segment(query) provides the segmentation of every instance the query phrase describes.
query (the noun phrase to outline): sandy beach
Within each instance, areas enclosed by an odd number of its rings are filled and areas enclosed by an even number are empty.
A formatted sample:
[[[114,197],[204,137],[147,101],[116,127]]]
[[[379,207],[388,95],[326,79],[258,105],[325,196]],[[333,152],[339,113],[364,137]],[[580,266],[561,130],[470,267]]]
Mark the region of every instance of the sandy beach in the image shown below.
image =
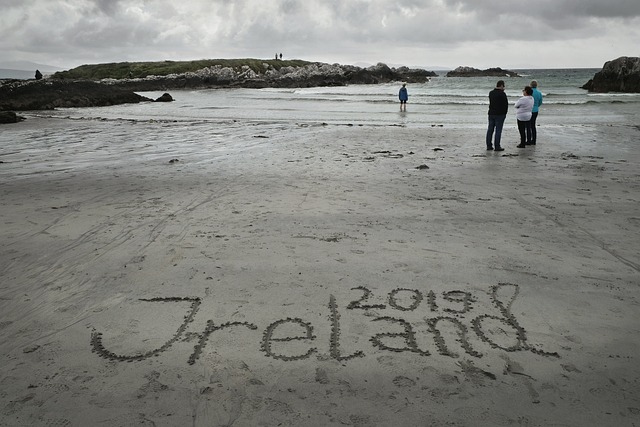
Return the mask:
[[[504,153],[484,151],[484,129],[439,125],[430,127],[269,124],[243,127],[228,138],[229,121],[213,133],[162,122],[88,121],[31,117],[27,121],[2,128],[3,138],[31,133],[41,139],[65,134],[81,138],[85,144],[50,145],[44,154],[25,140],[24,152],[3,155],[0,216],[0,426],[640,426],[640,150],[640,128],[621,124],[540,128],[537,146],[518,150],[513,123],[504,131]],[[114,136],[109,144],[91,139],[108,127]],[[196,135],[188,146],[156,143],[182,140],[186,131]]]

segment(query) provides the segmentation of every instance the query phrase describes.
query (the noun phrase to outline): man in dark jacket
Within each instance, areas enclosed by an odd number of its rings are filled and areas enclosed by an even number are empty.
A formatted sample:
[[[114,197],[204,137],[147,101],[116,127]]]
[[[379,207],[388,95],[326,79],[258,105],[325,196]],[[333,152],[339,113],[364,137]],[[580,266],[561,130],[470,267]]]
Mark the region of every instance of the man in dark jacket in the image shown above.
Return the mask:
[[[508,109],[508,99],[506,93],[504,92],[505,84],[503,80],[499,80],[496,85],[496,88],[492,90],[489,94],[488,127],[486,135],[486,144],[487,150],[504,151],[500,144],[502,130]],[[491,144],[495,129],[495,144]]]

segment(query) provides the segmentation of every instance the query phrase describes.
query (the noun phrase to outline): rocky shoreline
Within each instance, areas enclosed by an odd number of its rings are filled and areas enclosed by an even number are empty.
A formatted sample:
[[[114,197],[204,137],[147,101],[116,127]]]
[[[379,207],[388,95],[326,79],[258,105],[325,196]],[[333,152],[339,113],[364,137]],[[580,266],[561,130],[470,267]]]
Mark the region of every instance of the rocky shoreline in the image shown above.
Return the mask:
[[[0,111],[46,110],[61,107],[82,107],[101,106],[152,101],[135,93],[142,91],[165,91],[173,89],[196,89],[241,87],[248,88],[289,88],[331,86],[342,86],[350,84],[376,84],[397,81],[405,81],[411,83],[420,83],[428,81],[430,77],[437,76],[434,72],[406,67],[391,68],[382,63],[366,68],[337,64],[309,63],[302,66],[285,66],[276,68],[265,62],[263,68],[257,72],[247,65],[232,67],[217,65],[191,72],[163,75],[151,75],[139,78],[87,80],[66,79],[64,73],[56,73],[51,78],[42,80],[18,80],[6,81],[0,85]]]
[[[42,80],[13,80],[6,82],[0,86],[0,111],[50,110],[61,107],[83,107],[104,106],[151,101],[151,99],[141,96],[128,89],[115,87],[98,82],[84,81],[65,81],[44,79]]]
[[[265,62],[264,67],[258,72],[247,65],[235,68],[218,65],[201,69],[193,72],[160,76],[151,75],[143,78],[123,79],[103,79],[104,83],[131,90],[140,91],[192,88],[217,88],[222,87],[265,88],[269,87],[280,88],[290,88],[332,86],[343,86],[351,84],[377,84],[398,81],[405,81],[411,83],[423,83],[438,75],[433,72],[420,69],[411,69],[407,67],[391,68],[381,63],[368,68],[346,65],[318,63],[312,63],[302,66],[287,66],[276,69]]]

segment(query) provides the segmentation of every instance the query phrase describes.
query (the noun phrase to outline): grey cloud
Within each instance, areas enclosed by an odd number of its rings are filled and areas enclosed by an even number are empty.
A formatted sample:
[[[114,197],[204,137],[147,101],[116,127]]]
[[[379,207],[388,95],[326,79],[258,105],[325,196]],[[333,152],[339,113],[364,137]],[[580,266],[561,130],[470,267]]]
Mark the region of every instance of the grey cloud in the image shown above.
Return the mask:
[[[567,14],[586,17],[603,18],[628,18],[640,16],[640,2],[636,0],[617,0],[613,1],[591,0],[560,0],[558,3],[558,12]]]
[[[280,12],[286,15],[295,14],[295,15],[299,14],[302,9],[302,5],[299,1],[293,0],[285,0],[280,4],[279,8]]]
[[[94,0],[95,5],[97,9],[106,15],[111,16],[116,15],[118,11],[120,6],[121,0]]]
[[[152,0],[47,0],[46,7],[34,0],[0,0],[0,47],[4,56],[28,53],[30,57],[54,54],[59,57],[104,60],[134,60],[144,58],[170,59],[219,56],[271,56],[276,50],[313,59],[319,54],[330,58],[343,51],[345,56],[402,56],[402,49],[446,51],[486,42],[489,48],[515,42],[523,44],[567,40],[583,40],[590,45],[592,40],[627,30],[630,40],[637,40],[640,35],[634,29],[640,21],[640,0],[613,0],[603,3],[599,0],[510,0],[360,0]]]
[[[454,9],[486,15],[522,15],[534,19],[563,19],[569,17],[597,17],[610,18],[617,17],[624,18],[640,16],[640,3],[636,0],[612,0],[608,1],[596,0],[539,0],[534,2],[526,0],[514,0],[506,2],[495,0],[445,0],[445,3]]]

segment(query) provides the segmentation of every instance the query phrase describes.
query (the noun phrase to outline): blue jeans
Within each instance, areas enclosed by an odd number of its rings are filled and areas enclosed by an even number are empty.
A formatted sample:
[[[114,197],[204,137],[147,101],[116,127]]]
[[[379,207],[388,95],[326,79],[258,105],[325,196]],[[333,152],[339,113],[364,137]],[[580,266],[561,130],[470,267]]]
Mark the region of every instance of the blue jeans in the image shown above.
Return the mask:
[[[488,127],[486,135],[486,143],[487,149],[493,148],[492,141],[495,128],[495,148],[501,148],[500,141],[501,143],[501,135],[503,127],[504,122],[506,118],[506,114],[502,115],[488,115]]]
[[[538,114],[538,112],[534,112],[532,113],[531,124],[531,143],[536,143],[537,138],[536,121]]]

